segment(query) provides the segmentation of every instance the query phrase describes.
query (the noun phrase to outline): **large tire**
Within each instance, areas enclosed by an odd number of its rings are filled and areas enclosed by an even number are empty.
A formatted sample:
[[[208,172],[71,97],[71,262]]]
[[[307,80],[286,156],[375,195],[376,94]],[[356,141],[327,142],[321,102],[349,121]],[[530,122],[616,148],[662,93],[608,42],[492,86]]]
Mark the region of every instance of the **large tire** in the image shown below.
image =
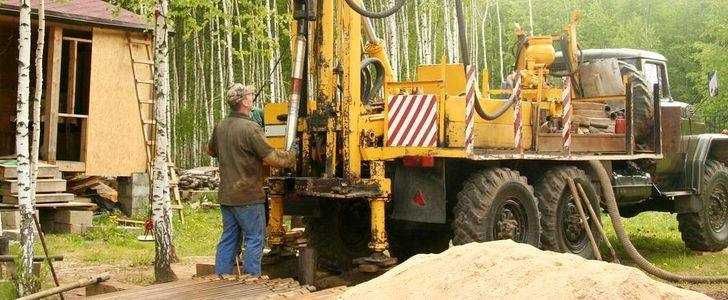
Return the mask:
[[[699,212],[678,214],[677,218],[682,239],[687,247],[693,250],[715,252],[720,251],[728,247],[728,169],[723,163],[711,160],[707,160],[705,166],[705,172],[703,177],[702,188],[703,193],[698,197],[702,203],[702,208]]]
[[[541,214],[541,225],[542,229],[541,238],[543,249],[559,252],[571,253],[593,260],[596,256],[590,244],[587,233],[583,226],[570,189],[568,183],[568,179],[572,179],[583,187],[595,212],[599,212],[599,200],[598,195],[589,178],[583,170],[572,166],[560,166],[548,170],[535,187],[535,194],[539,202],[539,207]],[[593,219],[589,217],[589,212],[584,208],[592,233],[596,238],[599,234]],[[601,218],[598,213],[597,218]]]
[[[651,144],[654,119],[654,107],[653,88],[649,83],[642,72],[638,70],[631,64],[620,62],[620,69],[621,75],[633,86],[631,100],[632,102],[635,140],[637,144],[643,146]]]
[[[463,185],[463,189],[457,195],[458,201],[454,210],[455,217],[452,225],[454,234],[452,243],[459,245],[474,242],[481,242],[504,239],[511,239],[517,242],[530,244],[536,247],[540,247],[540,229],[538,205],[531,186],[527,182],[526,178],[522,176],[516,171],[505,168],[491,168],[474,173]]]
[[[369,255],[368,244],[370,240],[370,222],[369,218],[370,212],[367,202],[322,202],[320,217],[306,219],[306,230],[309,241],[316,250],[318,258],[324,267],[335,271],[345,271],[353,267],[353,259]]]

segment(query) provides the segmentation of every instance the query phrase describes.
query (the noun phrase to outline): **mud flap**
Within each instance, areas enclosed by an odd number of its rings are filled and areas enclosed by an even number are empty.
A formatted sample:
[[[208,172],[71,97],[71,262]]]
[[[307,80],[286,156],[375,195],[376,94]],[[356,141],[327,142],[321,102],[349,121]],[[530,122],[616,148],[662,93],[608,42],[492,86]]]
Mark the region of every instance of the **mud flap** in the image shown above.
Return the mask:
[[[416,222],[435,223],[444,224],[446,221],[446,205],[445,170],[443,161],[438,161],[434,167],[406,167],[399,163],[395,168],[392,185],[392,211],[391,218],[398,220],[403,220]]]

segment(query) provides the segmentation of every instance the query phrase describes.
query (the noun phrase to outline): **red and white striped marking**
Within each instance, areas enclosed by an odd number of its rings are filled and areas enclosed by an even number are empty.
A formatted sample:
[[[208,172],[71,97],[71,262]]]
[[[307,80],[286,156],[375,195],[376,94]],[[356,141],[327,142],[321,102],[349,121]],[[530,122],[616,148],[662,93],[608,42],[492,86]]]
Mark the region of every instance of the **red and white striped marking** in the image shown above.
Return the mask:
[[[514,127],[514,148],[519,151],[519,152],[523,150],[522,139],[523,136],[522,115],[521,101],[519,96],[517,95],[513,104],[514,108],[514,119],[513,123]]]
[[[477,87],[477,68],[470,65],[466,69],[466,76],[467,80],[466,87],[466,99],[465,119],[466,123],[465,130],[465,147],[466,153],[472,153],[474,146],[474,111],[475,101],[477,101],[477,95],[476,91]]]
[[[571,144],[571,130],[573,109],[571,101],[572,96],[571,87],[571,80],[568,76],[564,78],[564,88],[562,92],[563,111],[563,115],[562,144],[563,148],[568,152],[570,148]]]
[[[390,97],[388,105],[388,111],[387,115],[388,125],[386,146],[410,147],[436,147],[438,134],[437,114],[438,108],[436,95],[426,94],[424,95],[398,95]]]

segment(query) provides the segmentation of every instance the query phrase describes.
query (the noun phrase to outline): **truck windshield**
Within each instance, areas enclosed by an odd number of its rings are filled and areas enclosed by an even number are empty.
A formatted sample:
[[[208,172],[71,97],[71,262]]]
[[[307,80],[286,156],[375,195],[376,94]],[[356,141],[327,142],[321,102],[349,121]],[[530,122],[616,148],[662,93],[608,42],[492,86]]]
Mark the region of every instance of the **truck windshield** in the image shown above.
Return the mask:
[[[643,66],[643,72],[647,80],[651,86],[658,84],[663,97],[669,97],[669,91],[666,90],[666,86],[664,78],[664,67],[663,65],[651,62],[645,62]]]

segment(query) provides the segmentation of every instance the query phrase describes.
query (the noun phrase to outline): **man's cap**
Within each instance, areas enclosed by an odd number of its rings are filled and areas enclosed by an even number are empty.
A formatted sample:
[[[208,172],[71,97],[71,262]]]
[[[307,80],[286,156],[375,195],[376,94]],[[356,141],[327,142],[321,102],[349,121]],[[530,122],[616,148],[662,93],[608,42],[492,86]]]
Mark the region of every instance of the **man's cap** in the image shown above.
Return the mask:
[[[236,105],[243,99],[246,94],[252,94],[253,89],[249,86],[244,85],[240,83],[235,83],[228,89],[227,94],[227,101],[228,105]]]

